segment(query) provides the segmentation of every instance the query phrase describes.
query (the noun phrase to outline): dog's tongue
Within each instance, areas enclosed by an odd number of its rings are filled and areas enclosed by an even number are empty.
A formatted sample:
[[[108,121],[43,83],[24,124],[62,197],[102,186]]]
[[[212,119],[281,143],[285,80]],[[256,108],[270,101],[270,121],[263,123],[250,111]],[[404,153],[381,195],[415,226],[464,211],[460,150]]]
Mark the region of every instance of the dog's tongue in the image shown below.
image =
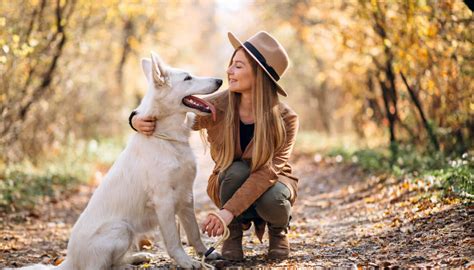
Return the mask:
[[[199,98],[195,96],[188,96],[187,98],[194,100],[194,101],[205,105],[210,109],[212,116],[213,121],[216,121],[216,110],[215,106],[211,103],[203,99]]]
[[[211,103],[204,100],[203,100],[209,108],[211,111],[213,121],[216,121],[216,110],[215,106]]]

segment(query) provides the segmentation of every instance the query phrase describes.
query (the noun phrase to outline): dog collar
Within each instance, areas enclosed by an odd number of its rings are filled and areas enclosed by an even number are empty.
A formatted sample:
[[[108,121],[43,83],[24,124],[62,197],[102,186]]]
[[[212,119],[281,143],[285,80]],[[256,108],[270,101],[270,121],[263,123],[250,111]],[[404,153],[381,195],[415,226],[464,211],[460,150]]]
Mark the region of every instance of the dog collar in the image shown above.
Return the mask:
[[[186,143],[188,141],[183,140],[179,140],[168,135],[163,133],[157,133],[153,134],[154,137],[165,140],[178,142],[182,143]]]

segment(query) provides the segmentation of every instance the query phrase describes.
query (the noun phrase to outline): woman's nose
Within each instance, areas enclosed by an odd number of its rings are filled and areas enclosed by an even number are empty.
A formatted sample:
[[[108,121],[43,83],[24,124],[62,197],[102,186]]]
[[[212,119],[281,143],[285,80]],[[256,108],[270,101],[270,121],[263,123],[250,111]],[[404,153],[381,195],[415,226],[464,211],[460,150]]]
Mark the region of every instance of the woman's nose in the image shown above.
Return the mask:
[[[229,75],[233,73],[232,67],[230,67],[232,66],[228,67],[226,71],[228,73],[226,74],[230,74]]]

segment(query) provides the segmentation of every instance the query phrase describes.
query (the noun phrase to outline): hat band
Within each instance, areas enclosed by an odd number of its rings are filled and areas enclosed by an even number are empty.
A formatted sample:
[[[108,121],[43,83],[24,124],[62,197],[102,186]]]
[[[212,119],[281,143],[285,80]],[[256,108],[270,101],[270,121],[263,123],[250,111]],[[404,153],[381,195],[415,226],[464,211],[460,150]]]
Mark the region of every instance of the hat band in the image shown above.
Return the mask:
[[[244,42],[244,44],[243,44],[257,59],[263,66],[271,75],[277,82],[280,78],[280,77],[273,68],[269,65],[267,63],[265,58],[252,44],[248,42]]]

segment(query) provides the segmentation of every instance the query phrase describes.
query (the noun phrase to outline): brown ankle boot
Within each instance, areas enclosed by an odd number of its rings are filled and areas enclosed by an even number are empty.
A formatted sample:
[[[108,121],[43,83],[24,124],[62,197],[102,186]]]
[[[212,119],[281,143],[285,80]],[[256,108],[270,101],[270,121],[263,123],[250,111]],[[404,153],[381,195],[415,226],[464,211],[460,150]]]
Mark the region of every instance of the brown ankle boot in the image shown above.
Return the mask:
[[[269,240],[269,245],[268,258],[271,259],[284,259],[288,258],[290,250],[288,237],[287,236],[287,229],[285,228],[273,228],[270,226],[268,226]]]
[[[243,235],[242,226],[240,223],[233,221],[228,226],[230,233],[229,238],[223,242],[222,251],[222,256],[227,260],[235,261],[239,261],[243,260],[242,237]]]

